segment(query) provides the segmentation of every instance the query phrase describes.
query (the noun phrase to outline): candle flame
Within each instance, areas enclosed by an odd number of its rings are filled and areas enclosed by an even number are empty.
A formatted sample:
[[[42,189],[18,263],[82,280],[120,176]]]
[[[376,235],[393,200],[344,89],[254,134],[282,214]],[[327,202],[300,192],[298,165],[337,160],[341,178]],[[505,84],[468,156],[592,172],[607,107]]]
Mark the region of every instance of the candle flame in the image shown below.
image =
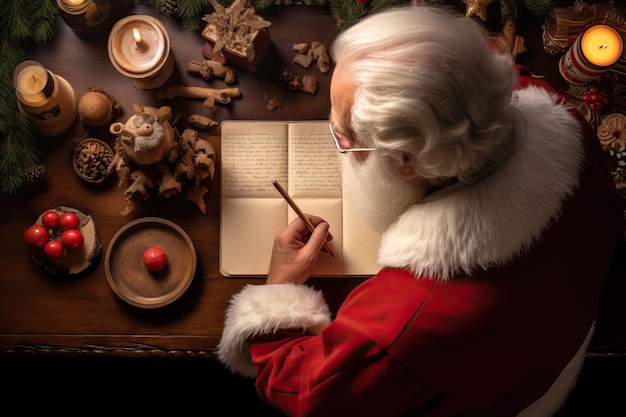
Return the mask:
[[[133,33],[136,44],[138,48],[142,48],[143,46],[143,42],[140,34],[138,30],[139,29],[133,28]]]

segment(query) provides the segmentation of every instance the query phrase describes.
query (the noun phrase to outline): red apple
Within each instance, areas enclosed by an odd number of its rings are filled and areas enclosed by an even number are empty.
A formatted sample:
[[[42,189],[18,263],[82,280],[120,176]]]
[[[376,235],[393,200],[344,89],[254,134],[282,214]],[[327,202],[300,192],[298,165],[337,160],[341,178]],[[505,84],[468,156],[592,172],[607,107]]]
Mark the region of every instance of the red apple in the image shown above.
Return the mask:
[[[145,267],[150,271],[155,272],[161,271],[167,264],[167,255],[160,247],[154,246],[145,251],[142,256],[142,262]]]

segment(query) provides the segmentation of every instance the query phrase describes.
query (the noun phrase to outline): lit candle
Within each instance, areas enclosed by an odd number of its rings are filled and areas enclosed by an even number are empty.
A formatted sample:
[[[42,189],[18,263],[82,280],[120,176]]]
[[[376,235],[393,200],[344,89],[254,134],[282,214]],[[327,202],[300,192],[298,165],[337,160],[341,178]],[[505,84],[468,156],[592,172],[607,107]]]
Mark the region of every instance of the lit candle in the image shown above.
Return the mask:
[[[52,92],[54,86],[48,72],[44,66],[34,61],[32,61],[21,67],[16,73],[15,87],[19,94],[22,102],[29,105],[40,105],[45,104]]]
[[[164,25],[157,19],[148,15],[132,15],[119,20],[112,28],[108,41],[108,52],[111,63],[121,73],[131,78],[134,86],[140,89],[158,88],[165,83],[173,71],[174,61],[170,48],[170,41]]]
[[[63,19],[72,30],[79,35],[89,35],[97,31],[105,26],[112,15],[112,0],[57,0],[57,4],[62,13]]]
[[[136,28],[133,28],[133,33],[136,44],[139,49],[143,48],[143,42],[141,36],[139,32]]]
[[[617,31],[611,27],[606,25],[597,25],[586,30],[581,40],[581,50],[588,62],[598,67],[610,67],[621,57],[623,48],[623,42],[621,37]]]
[[[621,37],[616,30],[609,26],[605,25],[597,25],[591,27],[579,35],[572,46],[561,58],[559,62],[559,70],[563,78],[570,84],[581,86],[601,78],[621,56],[623,51],[623,42]]]
[[[13,80],[20,113],[27,118],[35,130],[44,135],[52,136],[60,134],[69,128],[77,120],[77,102],[75,92],[67,80],[49,71],[39,62],[29,60],[23,62],[14,69]]]

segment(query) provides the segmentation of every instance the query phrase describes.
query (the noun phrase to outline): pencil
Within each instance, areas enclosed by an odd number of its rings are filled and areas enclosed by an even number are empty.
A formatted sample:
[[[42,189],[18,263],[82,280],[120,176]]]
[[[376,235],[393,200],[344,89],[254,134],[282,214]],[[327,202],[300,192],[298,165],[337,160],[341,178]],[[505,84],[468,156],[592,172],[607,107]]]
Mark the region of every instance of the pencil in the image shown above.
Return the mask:
[[[315,227],[308,218],[296,204],[295,202],[278,182],[274,180],[273,185],[296,213],[304,222],[307,227],[311,233],[315,230]],[[328,242],[325,242],[324,247],[329,254],[334,257],[335,254]]]

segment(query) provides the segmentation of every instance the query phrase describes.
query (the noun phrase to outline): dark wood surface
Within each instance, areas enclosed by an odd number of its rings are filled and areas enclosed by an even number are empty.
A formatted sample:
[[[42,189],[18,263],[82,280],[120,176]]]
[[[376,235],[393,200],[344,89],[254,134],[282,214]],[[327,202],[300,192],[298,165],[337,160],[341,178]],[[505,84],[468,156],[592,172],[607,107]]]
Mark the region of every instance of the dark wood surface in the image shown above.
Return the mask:
[[[0,351],[2,355],[44,355],[128,357],[210,357],[219,340],[224,312],[232,295],[245,285],[262,283],[258,278],[223,278],[218,271],[220,166],[218,158],[216,174],[205,197],[206,215],[181,195],[169,198],[155,196],[143,202],[135,212],[125,218],[120,215],[126,204],[115,174],[102,184],[85,184],[73,171],[71,160],[72,143],[75,139],[88,135],[113,143],[113,137],[101,129],[87,130],[79,123],[59,137],[40,137],[47,177],[44,184],[26,187],[14,197],[0,196]],[[204,41],[199,33],[183,29],[175,20],[159,15],[149,5],[129,5],[121,14],[148,14],[158,16],[167,28],[176,62],[174,74],[163,87],[155,90],[139,90],[113,68],[107,54],[107,32],[91,39],[79,38],[58,18],[57,34],[51,43],[31,48],[28,58],[38,60],[53,72],[67,79],[79,95],[94,87],[103,89],[119,101],[125,111],[117,121],[126,121],[134,103],[150,106],[170,105],[175,115],[201,114],[218,121],[229,119],[315,120],[326,119],[329,111],[328,93],[330,74],[322,75],[313,67],[307,70],[290,63],[295,53],[291,48],[294,43],[320,41],[330,46],[338,31],[326,7],[274,6],[262,15],[272,23],[270,30],[272,43],[255,74],[235,67],[242,96],[225,106],[217,105],[211,110],[204,107],[201,100],[190,99],[156,100],[156,92],[174,84],[222,88],[227,86],[219,79],[208,81],[186,72],[186,62],[203,59],[201,52]],[[147,216],[157,216],[173,221],[188,233],[197,251],[197,269],[192,284],[183,296],[170,305],[156,309],[143,309],[131,306],[115,295],[107,281],[104,270],[104,255],[115,233],[131,220]],[[22,239],[23,231],[44,211],[61,205],[74,207],[94,217],[104,253],[93,271],[82,277],[69,279],[50,276],[32,262]],[[559,90],[566,87],[557,70],[558,57],[546,55],[541,44],[541,22],[529,16],[519,27],[519,34],[525,38],[528,51],[517,59],[536,74],[541,74]],[[298,73],[318,76],[319,88],[316,95],[287,91],[284,107],[267,111],[263,92],[273,84],[284,87],[277,75],[286,66]],[[332,309],[336,308],[360,279],[311,279],[311,284],[323,290]],[[215,129],[200,133],[216,146],[219,156],[219,131]],[[622,320],[610,327],[613,333],[624,330]],[[616,343],[614,337],[606,343]]]
[[[104,129],[86,129],[78,122],[71,130],[56,137],[40,137],[48,176],[45,184],[25,188],[17,195],[0,197],[2,238],[0,245],[0,349],[5,353],[31,352],[61,354],[188,356],[209,355],[219,339],[224,312],[230,297],[246,284],[263,282],[257,278],[243,279],[221,277],[218,268],[219,242],[219,200],[220,166],[218,160],[215,178],[207,183],[209,190],[204,197],[207,207],[205,215],[182,194],[169,198],[154,196],[143,202],[135,212],[125,218],[120,215],[126,204],[123,189],[117,186],[117,178],[114,174],[103,184],[87,184],[74,173],[70,157],[74,140],[88,134],[113,144],[113,137]],[[79,96],[92,87],[103,89],[117,99],[125,111],[117,121],[125,121],[132,113],[131,106],[135,103],[156,107],[169,104],[177,115],[201,114],[217,121],[229,119],[272,119],[277,120],[326,119],[329,111],[328,95],[330,74],[322,75],[314,66],[306,70],[290,63],[295,53],[291,48],[293,43],[317,41],[330,45],[337,32],[334,20],[325,8],[292,6],[272,9],[266,18],[271,21],[270,34],[273,42],[255,73],[234,67],[242,95],[226,106],[217,104],[212,110],[203,106],[203,100],[183,98],[157,101],[156,92],[175,84],[220,88],[229,87],[220,79],[206,80],[186,72],[186,64],[193,60],[203,60],[201,50],[205,42],[199,33],[186,30],[174,20],[158,14],[148,5],[132,5],[123,14],[157,14],[168,30],[176,65],[173,75],[163,87],[153,90],[138,90],[110,64],[107,52],[107,32],[92,39],[79,38],[59,17],[54,42],[31,49],[28,58],[39,61],[50,70],[68,80]],[[170,305],[154,310],[141,309],[125,303],[112,290],[105,276],[104,255],[115,233],[131,220],[147,216],[156,216],[171,220],[185,230],[194,244],[197,255],[197,270],[192,283],[183,296]],[[73,207],[93,216],[102,245],[102,256],[95,269],[83,277],[68,279],[49,275],[32,262],[22,239],[23,232],[44,211],[61,205]],[[285,67],[291,67],[295,73],[314,75],[320,81],[316,95],[295,91],[287,91],[284,106],[273,111],[267,110],[263,92],[273,84],[285,89],[277,74]],[[331,298],[339,301],[358,279],[333,280]],[[199,133],[215,145],[219,154],[219,130],[213,129]]]

